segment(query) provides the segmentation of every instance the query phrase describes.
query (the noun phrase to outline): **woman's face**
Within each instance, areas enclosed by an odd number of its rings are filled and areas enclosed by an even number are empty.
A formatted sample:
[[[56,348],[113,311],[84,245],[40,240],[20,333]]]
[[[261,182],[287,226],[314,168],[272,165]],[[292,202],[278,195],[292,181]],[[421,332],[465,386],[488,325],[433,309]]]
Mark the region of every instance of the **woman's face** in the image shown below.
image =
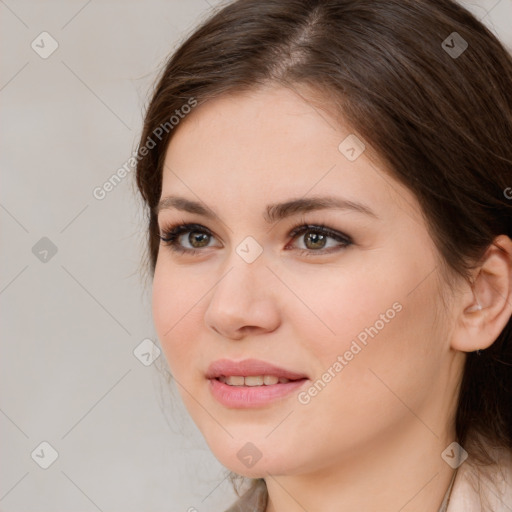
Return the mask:
[[[186,211],[168,199],[157,215],[162,237],[169,225],[181,223],[197,224],[175,237],[175,247],[196,253],[174,251],[172,246],[161,244],[154,277],[153,316],[159,339],[186,407],[218,460],[228,468],[245,476],[303,473],[374,456],[400,438],[422,443],[444,433],[454,407],[453,392],[460,377],[461,354],[450,349],[450,333],[453,323],[448,311],[441,311],[438,257],[414,195],[383,171],[354,140],[350,127],[339,127],[328,115],[287,88],[265,88],[253,93],[219,98],[196,108],[177,128],[167,151],[163,175],[162,200],[176,195],[215,213],[211,218],[198,211]],[[272,384],[271,379],[230,380],[230,384],[207,378],[210,365],[221,358],[236,362],[255,358],[306,378],[298,382]],[[269,209],[269,205],[327,197],[350,204],[344,207]],[[324,226],[332,232],[326,235],[317,227],[292,235],[293,228],[307,224]],[[273,375],[272,370],[248,367],[246,375]],[[240,377],[242,370],[220,370],[226,374]]]

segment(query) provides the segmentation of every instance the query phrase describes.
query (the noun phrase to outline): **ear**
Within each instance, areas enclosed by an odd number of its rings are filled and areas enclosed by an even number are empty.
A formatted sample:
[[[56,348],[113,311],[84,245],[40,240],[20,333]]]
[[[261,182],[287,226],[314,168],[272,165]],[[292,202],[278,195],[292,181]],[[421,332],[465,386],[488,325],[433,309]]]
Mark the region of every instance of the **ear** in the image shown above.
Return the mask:
[[[487,249],[476,272],[476,277],[472,284],[466,283],[461,299],[459,313],[452,336],[451,345],[456,351],[471,352],[479,349],[484,350],[493,344],[507,324],[512,314],[512,241],[507,235],[499,235]]]

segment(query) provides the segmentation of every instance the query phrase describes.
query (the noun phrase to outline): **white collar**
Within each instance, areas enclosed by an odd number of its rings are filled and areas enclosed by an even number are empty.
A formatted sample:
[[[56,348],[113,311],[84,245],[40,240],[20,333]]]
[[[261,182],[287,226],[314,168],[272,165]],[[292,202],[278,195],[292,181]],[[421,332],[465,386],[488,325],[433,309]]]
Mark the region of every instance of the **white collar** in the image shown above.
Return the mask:
[[[484,511],[495,512],[512,512],[512,452],[505,450],[493,450],[493,456],[497,458],[497,464],[479,467],[473,463],[464,462],[459,468],[454,482],[448,506],[445,512],[480,512]]]

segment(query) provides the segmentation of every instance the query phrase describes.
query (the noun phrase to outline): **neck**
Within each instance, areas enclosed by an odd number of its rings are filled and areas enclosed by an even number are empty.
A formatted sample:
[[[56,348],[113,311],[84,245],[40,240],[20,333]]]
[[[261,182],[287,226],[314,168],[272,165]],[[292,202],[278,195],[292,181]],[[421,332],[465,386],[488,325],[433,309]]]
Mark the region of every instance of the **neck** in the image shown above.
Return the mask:
[[[455,438],[455,432],[447,432],[442,435],[436,435],[417,418],[412,415],[408,425],[387,434],[377,442],[353,448],[351,452],[336,456],[338,462],[322,468],[315,472],[289,475],[268,475],[265,479],[268,491],[268,501],[266,512],[300,512],[318,510],[329,512],[360,510],[368,512],[438,512],[455,471],[441,458],[441,454]]]

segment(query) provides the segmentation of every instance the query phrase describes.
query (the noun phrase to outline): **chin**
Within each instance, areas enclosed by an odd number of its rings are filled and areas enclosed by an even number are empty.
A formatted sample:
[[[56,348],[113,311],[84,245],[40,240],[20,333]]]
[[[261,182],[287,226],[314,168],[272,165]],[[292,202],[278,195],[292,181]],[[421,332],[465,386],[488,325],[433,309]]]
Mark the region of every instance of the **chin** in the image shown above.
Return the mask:
[[[270,446],[260,449],[252,443],[239,442],[234,444],[233,451],[228,451],[225,444],[217,450],[211,450],[218,461],[225,467],[233,472],[248,478],[264,478],[269,475],[275,475],[290,474],[294,472],[294,468],[290,461],[282,455],[278,453]],[[269,455],[265,455],[266,450],[270,451]]]

